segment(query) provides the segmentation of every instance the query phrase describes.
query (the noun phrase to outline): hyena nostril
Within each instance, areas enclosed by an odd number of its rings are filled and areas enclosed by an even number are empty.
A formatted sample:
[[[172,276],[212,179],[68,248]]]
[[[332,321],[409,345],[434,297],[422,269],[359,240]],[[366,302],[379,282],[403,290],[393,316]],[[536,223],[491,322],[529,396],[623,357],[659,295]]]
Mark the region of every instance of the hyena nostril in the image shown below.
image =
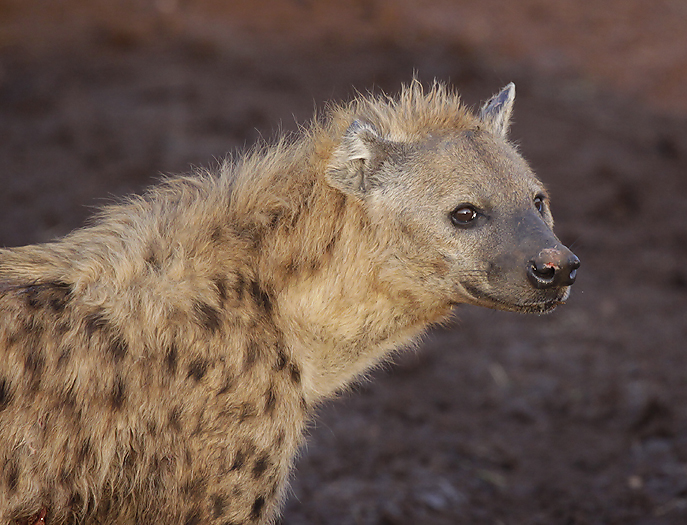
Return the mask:
[[[568,286],[573,284],[576,278],[577,270],[581,264],[577,257],[566,249],[567,253],[568,257],[564,257],[566,253],[555,249],[545,249],[531,261],[527,270],[527,274],[530,281],[536,288],[540,289],[552,287]]]
[[[537,288],[546,288],[553,285],[556,277],[557,268],[552,263],[546,263],[542,264],[538,261],[532,261],[529,266],[527,271],[528,277],[532,283]]]

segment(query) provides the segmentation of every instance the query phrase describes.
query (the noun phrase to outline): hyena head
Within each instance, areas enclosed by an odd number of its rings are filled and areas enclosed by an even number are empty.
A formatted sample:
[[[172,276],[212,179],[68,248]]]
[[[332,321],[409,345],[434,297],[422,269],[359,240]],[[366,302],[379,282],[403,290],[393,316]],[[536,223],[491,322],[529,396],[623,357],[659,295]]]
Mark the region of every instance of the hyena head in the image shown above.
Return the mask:
[[[328,171],[329,183],[360,200],[377,225],[382,223],[387,253],[390,281],[414,283],[415,291],[430,292],[447,304],[468,303],[504,310],[541,313],[550,311],[568,298],[580,261],[555,235],[547,192],[524,160],[506,139],[515,91],[512,83],[485,104],[466,126],[434,130],[410,140],[395,138],[393,133],[381,134],[373,123],[358,118],[350,125]]]

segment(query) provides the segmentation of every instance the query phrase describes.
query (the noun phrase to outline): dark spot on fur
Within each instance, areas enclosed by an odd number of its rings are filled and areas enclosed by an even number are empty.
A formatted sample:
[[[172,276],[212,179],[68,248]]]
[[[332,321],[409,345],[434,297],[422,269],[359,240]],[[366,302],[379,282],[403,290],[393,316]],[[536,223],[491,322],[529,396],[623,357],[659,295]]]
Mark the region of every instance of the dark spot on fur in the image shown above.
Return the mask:
[[[338,220],[343,215],[347,202],[347,195],[343,193],[338,193],[337,196],[340,197],[336,199],[334,203],[334,215]]]
[[[223,385],[217,393],[218,396],[221,395],[227,394],[229,392],[233,389],[235,385],[235,381],[233,377],[229,374],[227,374],[226,378],[225,376],[225,381]]]
[[[121,362],[124,358],[128,352],[128,343],[121,337],[115,337],[110,343],[109,347],[109,351],[113,358],[115,362]]]
[[[260,496],[255,499],[251,509],[251,513],[250,515],[251,519],[256,520],[260,518],[265,504],[265,498],[262,496]]]
[[[150,249],[149,253],[145,259],[146,263],[151,270],[156,273],[160,273],[162,269],[162,265],[160,260],[156,253],[151,249]]]
[[[32,350],[29,350],[25,357],[24,363],[25,371],[29,377],[29,381],[28,383],[30,391],[35,392],[38,390],[44,369],[45,369],[45,358],[36,347]]]
[[[208,367],[208,361],[204,359],[195,359],[189,367],[187,378],[193,378],[197,383],[203,378],[207,371]]]
[[[106,499],[102,500],[99,508],[99,512],[103,515],[109,515],[112,510],[115,503],[114,498],[104,498]]]
[[[172,343],[168,348],[165,358],[165,363],[168,371],[172,376],[176,375],[177,369],[178,354],[178,350],[176,344]]]
[[[125,471],[131,471],[135,470],[135,466],[138,464],[141,453],[136,449],[132,446],[129,446],[126,451],[123,461],[123,466]]]
[[[301,373],[300,369],[297,364],[293,363],[290,363],[288,369],[289,367],[289,371],[292,381],[296,384],[300,384],[301,380]]]
[[[8,407],[12,400],[12,393],[10,385],[9,380],[5,378],[0,379],[0,412]]]
[[[77,397],[75,392],[76,386],[72,383],[64,390],[61,402],[62,407],[67,410],[65,410],[72,418],[76,422],[80,421],[81,416],[81,412],[79,406],[77,402]]]
[[[167,478],[172,467],[172,461],[169,456],[160,457],[158,454],[154,454],[147,473],[147,477],[151,493],[155,494],[165,490],[165,478]]]
[[[24,290],[27,306],[31,309],[36,310],[40,308],[49,307],[53,312],[58,313],[64,310],[72,291],[71,286],[60,282],[51,282],[28,286]]]
[[[104,316],[103,312],[100,310],[85,316],[84,321],[87,335],[90,337],[96,332],[102,330],[106,328],[108,324]]]
[[[325,248],[325,253],[330,254],[333,252],[336,245],[338,241],[338,233],[332,237],[328,243]]]
[[[288,361],[284,348],[280,345],[277,345],[277,359],[274,367],[275,371],[280,371],[284,369],[287,365]]]
[[[301,396],[300,402],[301,410],[305,413],[307,413],[309,409],[308,403],[307,402],[304,396]]]
[[[241,404],[239,412],[239,422],[243,423],[248,419],[255,417],[257,415],[257,411],[255,407],[251,402],[245,402]]]
[[[215,333],[220,327],[221,323],[220,312],[215,308],[208,304],[201,301],[194,301],[194,312],[199,323],[211,333]]]
[[[181,407],[177,406],[170,411],[168,418],[170,428],[179,433],[182,429],[181,421],[182,411]]]
[[[218,519],[224,515],[227,503],[227,497],[221,494],[213,494],[210,499],[211,500],[212,514],[214,519]]]
[[[260,353],[260,348],[256,342],[250,342],[247,347],[244,354],[243,370],[246,371],[253,367],[257,360]]]
[[[273,414],[276,404],[276,398],[273,385],[270,385],[265,395],[265,413],[269,415]]]
[[[125,387],[124,382],[120,376],[116,381],[111,393],[111,404],[114,410],[120,410],[123,406],[126,398]]]
[[[252,474],[255,479],[257,479],[261,477],[271,465],[270,459],[267,453],[264,453],[256,460],[252,470]]]
[[[42,307],[43,307],[43,303],[39,295],[39,288],[37,284],[33,286],[28,286],[24,291],[24,295],[26,304],[29,309],[33,310],[37,310]]]
[[[272,312],[272,301],[269,295],[256,281],[252,281],[249,288],[249,292],[258,307],[259,308],[268,315]]]
[[[81,509],[84,505],[84,499],[82,495],[77,492],[71,493],[68,503],[68,507],[72,510]]]
[[[207,478],[200,476],[193,478],[185,484],[182,488],[185,495],[195,501],[199,501],[204,498],[207,488]]]
[[[236,274],[236,282],[234,288],[238,301],[243,301],[245,294],[246,280],[242,274]]]
[[[213,281],[216,288],[219,299],[220,305],[223,307],[227,298],[227,287],[226,280],[221,277],[216,277]]]
[[[269,220],[269,228],[272,229],[276,229],[284,214],[285,213],[281,210],[274,210],[268,213]]]
[[[20,333],[16,332],[12,332],[7,336],[8,347],[10,347],[14,346],[17,342],[18,341],[22,339],[22,335]]]
[[[77,457],[78,463],[84,463],[92,454],[92,448],[91,443],[89,438],[86,438],[81,444],[78,450]]]
[[[409,226],[405,222],[401,222],[400,225],[400,231],[402,235],[406,237],[413,238],[413,233]]]
[[[246,453],[242,450],[238,450],[235,455],[234,460],[229,470],[234,471],[240,470],[244,467],[246,458]]]
[[[157,422],[151,419],[149,419],[146,423],[146,427],[149,435],[155,438],[158,434],[158,427]]]
[[[11,464],[7,470],[7,484],[8,492],[11,494],[17,490],[19,483],[20,474],[18,462],[15,459]]]
[[[63,368],[68,365],[71,357],[72,352],[72,348],[67,345],[63,345],[57,360],[57,368],[59,369]]]
[[[280,449],[284,443],[285,437],[285,431],[282,427],[282,429],[280,429],[276,437],[275,442],[275,447],[276,449]]]
[[[85,499],[79,492],[74,492],[70,497],[68,505],[71,511],[76,519],[75,522],[80,522],[79,516],[91,514],[95,509],[95,499],[88,496],[87,492]],[[45,520],[51,523],[51,520],[47,519]]]
[[[184,521],[184,525],[197,525],[201,523],[202,514],[199,509],[195,508],[188,512],[186,516]]]
[[[316,272],[320,269],[322,265],[322,261],[318,259],[314,259],[310,261],[309,265],[309,269],[311,273],[315,273]]]
[[[298,262],[293,259],[286,265],[285,269],[285,273],[290,277],[291,277],[299,273],[300,269],[300,266]]]
[[[236,230],[242,239],[251,244],[251,248],[254,250],[260,249],[265,231],[261,224],[254,222],[237,224]]]
[[[74,470],[64,467],[60,470],[59,477],[59,481],[64,485],[71,485],[75,479],[75,475]]]
[[[224,232],[222,227],[218,225],[217,225],[212,228],[212,230],[210,236],[211,240],[215,243],[218,243],[222,242],[224,236]]]
[[[71,327],[69,323],[65,321],[60,321],[56,324],[55,329],[58,335],[63,335],[70,331]]]

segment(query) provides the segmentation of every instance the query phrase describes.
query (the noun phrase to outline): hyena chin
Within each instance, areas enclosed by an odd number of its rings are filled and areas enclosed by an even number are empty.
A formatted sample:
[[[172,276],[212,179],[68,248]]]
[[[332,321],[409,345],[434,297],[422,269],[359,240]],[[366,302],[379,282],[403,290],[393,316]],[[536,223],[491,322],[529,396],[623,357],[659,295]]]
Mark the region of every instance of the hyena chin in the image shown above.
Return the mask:
[[[566,300],[580,261],[553,235],[548,193],[506,138],[515,92],[511,83],[474,114],[444,84],[425,89],[415,81],[396,97],[362,97],[331,109],[294,138],[262,146],[215,170],[169,180],[141,196],[102,210],[91,225],[53,243],[0,250],[0,523],[268,524],[276,518],[292,463],[313,408],[461,303],[525,312],[547,312]]]

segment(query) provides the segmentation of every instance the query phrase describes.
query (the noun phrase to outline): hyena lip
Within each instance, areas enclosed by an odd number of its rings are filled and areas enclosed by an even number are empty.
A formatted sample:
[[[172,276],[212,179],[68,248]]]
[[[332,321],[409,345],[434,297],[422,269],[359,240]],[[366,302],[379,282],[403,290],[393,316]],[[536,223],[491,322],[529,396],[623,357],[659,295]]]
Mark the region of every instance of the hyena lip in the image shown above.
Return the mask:
[[[489,297],[487,300],[492,302],[492,304],[486,306],[501,310],[524,313],[544,314],[552,312],[557,306],[565,303],[565,301],[559,300],[552,300],[540,302],[514,303],[510,303]]]
[[[470,302],[476,305],[494,309],[524,313],[546,314],[551,312],[558,306],[565,303],[570,293],[569,287],[559,290],[557,297],[547,297],[540,300],[518,302],[520,301],[508,301],[483,291],[471,284],[461,283],[463,288],[469,295]]]

